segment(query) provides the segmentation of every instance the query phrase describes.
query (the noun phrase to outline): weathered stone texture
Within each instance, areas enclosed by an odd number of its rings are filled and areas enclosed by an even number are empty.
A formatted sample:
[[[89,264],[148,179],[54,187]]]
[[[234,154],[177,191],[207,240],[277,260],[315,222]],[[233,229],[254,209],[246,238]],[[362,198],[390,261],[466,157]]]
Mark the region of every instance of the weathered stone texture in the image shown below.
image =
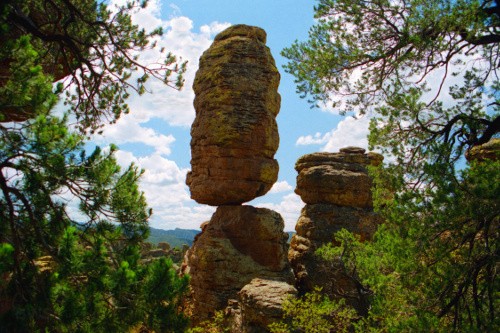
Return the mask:
[[[217,206],[231,204],[240,204],[265,194],[277,180],[278,164],[274,157],[279,144],[279,138],[276,119],[280,106],[280,96],[277,92],[280,76],[268,47],[265,45],[266,33],[260,28],[242,25],[235,25],[218,34],[210,48],[202,55],[193,86],[196,96],[194,102],[196,117],[191,129],[192,171],[188,174],[186,182],[190,188],[192,198],[200,203]]]
[[[198,236],[190,250],[186,253],[184,272],[191,274],[191,286],[193,293],[193,303],[194,323],[206,319],[216,311],[224,309],[229,299],[237,299],[238,292],[254,278],[262,278],[293,283],[293,275],[287,259],[287,234],[283,232],[284,222],[279,214],[271,210],[249,206],[222,206],[217,208],[209,223],[204,225],[202,233]]]
[[[357,292],[355,282],[345,276],[341,266],[320,259],[315,253],[317,249],[326,244],[333,243],[333,235],[341,229],[345,229],[360,236],[361,241],[370,240],[382,220],[380,216],[372,211],[360,208],[336,206],[329,204],[317,204],[313,205],[307,205],[303,208],[296,227],[296,232],[291,241],[288,257],[295,274],[297,288],[302,292],[312,291],[315,286],[321,286],[323,292],[331,296],[338,294],[351,294],[353,300]],[[355,307],[360,308],[359,304],[352,303]]]
[[[238,294],[238,301],[233,302],[225,311],[230,316],[231,332],[246,333],[265,333],[269,332],[268,326],[272,323],[282,320],[283,316],[283,303],[289,298],[297,295],[297,291],[295,287],[285,282],[255,278],[251,282],[244,286]]]
[[[366,166],[371,165],[379,165],[382,160],[381,155],[373,153],[364,154],[364,149],[352,147],[341,149],[339,153],[316,153],[303,156],[297,162],[295,167],[298,173],[296,192],[306,204],[311,204],[328,203],[342,206],[363,207],[372,207],[371,190],[371,181],[368,175]]]
[[[500,159],[500,138],[492,138],[491,140],[482,145],[476,146],[472,148],[466,152],[466,159],[469,161],[477,160],[479,161],[483,161],[486,159],[496,160]]]
[[[360,295],[355,280],[348,275],[341,263],[322,260],[315,253],[317,249],[326,244],[332,243],[336,232],[345,229],[360,236],[361,241],[370,240],[382,220],[372,209],[371,187],[372,183],[367,170],[367,165],[378,166],[382,161],[382,156],[374,153],[365,154],[365,149],[353,147],[342,148],[339,153],[316,153],[303,156],[296,162],[296,168],[298,172],[296,192],[306,204],[302,211],[296,226],[296,233],[292,238],[288,257],[296,278],[296,286],[300,293],[312,291],[315,286],[322,286],[322,292],[332,297],[344,296],[349,304],[353,305],[361,313],[365,313],[367,309],[366,297]]]

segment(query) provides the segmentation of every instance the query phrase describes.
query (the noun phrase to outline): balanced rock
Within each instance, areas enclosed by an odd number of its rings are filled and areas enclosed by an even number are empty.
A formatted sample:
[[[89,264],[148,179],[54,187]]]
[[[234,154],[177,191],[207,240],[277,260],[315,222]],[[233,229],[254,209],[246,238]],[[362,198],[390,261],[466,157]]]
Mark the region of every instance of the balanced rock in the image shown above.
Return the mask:
[[[190,188],[192,198],[200,203],[216,206],[223,205],[240,204],[251,200],[266,193],[276,181],[279,167],[274,157],[279,144],[279,138],[276,119],[280,106],[280,96],[277,90],[281,78],[269,49],[266,45],[266,32],[260,28],[243,25],[234,25],[218,34],[210,48],[202,54],[193,86],[196,96],[194,102],[196,117],[191,129],[192,171],[188,173],[186,182]]]
[[[224,309],[230,299],[236,299],[240,290],[254,278],[262,278],[293,283],[293,274],[287,259],[287,234],[283,232],[284,222],[280,215],[272,210],[245,206],[219,206],[209,222],[204,224],[202,232],[196,239],[190,250],[186,254],[183,272],[191,275],[192,303],[195,323],[206,319],[216,311]]]
[[[381,155],[374,153],[365,154],[363,148],[350,147],[340,149],[340,153],[315,153],[306,155],[298,159],[295,168],[298,172],[297,181],[297,186],[295,191],[305,203],[310,204],[328,203],[342,206],[363,207],[372,207],[371,190],[371,180],[368,175],[367,166],[370,165],[376,166],[380,164],[383,159]]]

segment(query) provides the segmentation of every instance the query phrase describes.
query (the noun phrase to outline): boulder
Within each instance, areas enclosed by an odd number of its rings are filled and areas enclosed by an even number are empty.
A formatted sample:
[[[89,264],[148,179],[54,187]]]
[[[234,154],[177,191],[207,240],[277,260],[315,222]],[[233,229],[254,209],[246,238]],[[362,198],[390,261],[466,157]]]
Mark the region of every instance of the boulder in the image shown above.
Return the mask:
[[[217,206],[243,203],[265,194],[276,181],[279,168],[274,156],[279,144],[279,136],[276,121],[280,106],[280,96],[277,90],[281,78],[269,49],[266,45],[266,33],[260,28],[243,25],[234,25],[217,35],[211,47],[203,53],[193,86],[196,96],[194,102],[196,117],[191,129],[192,170],[187,175],[186,183],[190,187],[191,197],[199,203]]]
[[[244,286],[238,294],[238,299],[237,303],[232,303],[225,311],[230,315],[230,319],[232,332],[247,333],[265,333],[269,332],[268,326],[273,322],[277,322],[283,319],[283,304],[288,298],[297,296],[297,291],[295,287],[285,282],[255,278],[248,284]]]
[[[170,249],[171,248],[169,243],[165,242],[159,242],[157,247],[165,251],[169,251]]]
[[[284,224],[283,220],[279,214],[271,210],[249,206],[219,206],[209,222],[205,224],[202,232],[186,254],[183,271],[191,275],[192,300],[194,319],[194,323],[206,319],[216,311],[224,309],[230,299],[237,299],[239,290],[256,277],[293,283],[293,275],[287,259],[287,234],[283,232]]]
[[[323,260],[315,254],[316,250],[322,246],[334,242],[334,234],[343,228],[359,236],[361,241],[367,241],[371,239],[382,219],[379,215],[370,210],[354,207],[345,207],[328,204],[316,204],[314,205],[307,205],[303,208],[296,226],[296,233],[292,238],[288,257],[296,278],[296,286],[301,293],[310,292],[317,286],[323,287],[321,291],[333,297],[341,295],[348,296],[348,302],[360,311],[366,310],[365,297],[359,297],[356,283],[340,263]]]
[[[350,147],[341,149],[339,153],[315,153],[303,156],[297,162],[295,168],[298,171],[296,192],[306,204],[313,204],[328,203],[341,206],[362,207],[372,207],[371,188],[371,180],[368,175],[367,166],[371,165],[376,166],[380,164],[382,160],[382,156],[375,153],[371,153],[365,154],[363,148]]]

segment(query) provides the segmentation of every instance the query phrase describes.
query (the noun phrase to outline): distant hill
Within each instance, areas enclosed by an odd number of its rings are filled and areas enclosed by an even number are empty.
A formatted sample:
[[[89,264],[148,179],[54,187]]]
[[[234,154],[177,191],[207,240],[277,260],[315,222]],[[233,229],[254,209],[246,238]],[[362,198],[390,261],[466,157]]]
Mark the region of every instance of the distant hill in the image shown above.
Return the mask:
[[[147,241],[155,245],[156,245],[160,242],[166,242],[170,244],[172,248],[177,247],[181,248],[184,243],[191,246],[193,242],[196,235],[201,232],[201,230],[191,229],[183,229],[177,228],[173,230],[166,230],[160,229],[150,228],[150,235]],[[290,243],[291,238],[296,232],[287,232],[289,236],[288,241]]]
[[[166,230],[160,229],[150,228],[150,235],[147,241],[155,245],[156,245],[160,242],[166,242],[170,244],[172,248],[177,247],[181,248],[184,243],[191,246],[193,242],[196,235],[201,232],[201,230],[189,229],[181,229],[177,228],[173,230]]]

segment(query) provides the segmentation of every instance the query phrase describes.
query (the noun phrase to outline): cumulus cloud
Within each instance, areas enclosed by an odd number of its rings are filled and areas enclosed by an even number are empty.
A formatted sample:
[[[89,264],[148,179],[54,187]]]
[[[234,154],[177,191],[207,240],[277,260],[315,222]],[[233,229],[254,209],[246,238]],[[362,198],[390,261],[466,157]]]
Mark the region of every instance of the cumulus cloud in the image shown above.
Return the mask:
[[[356,118],[352,117],[347,117],[340,121],[336,128],[324,136],[328,138],[325,144],[322,148],[321,151],[335,152],[344,147],[349,146],[354,146],[368,149],[368,140],[370,117],[367,115]]]
[[[299,196],[294,193],[286,194],[279,203],[262,203],[255,206],[265,208],[271,209],[281,214],[284,220],[285,224],[285,231],[291,231],[295,230],[295,226],[300,215],[301,210],[305,204],[301,200]]]
[[[294,188],[286,181],[279,181],[275,183],[269,192],[270,193],[272,194],[277,193],[286,192],[291,190]]]
[[[94,136],[93,141],[99,144],[106,144],[111,142],[119,145],[126,143],[141,143],[154,148],[155,153],[165,155],[169,155],[171,151],[170,145],[175,142],[175,138],[170,134],[167,135],[159,133],[151,128],[141,126],[135,117],[124,116],[116,124],[106,127],[101,135]]]
[[[328,142],[331,136],[331,132],[324,134],[318,132],[313,135],[300,136],[296,141],[296,145],[300,146],[301,145],[319,145],[324,144]]]
[[[165,85],[158,80],[150,80],[146,85],[146,89],[152,93],[140,97],[134,94],[130,97],[128,102],[131,110],[131,115],[141,122],[146,122],[153,118],[159,118],[167,121],[170,125],[188,127],[194,119],[195,114],[193,105],[194,93],[191,88],[198,65],[199,57],[211,44],[215,35],[230,25],[229,23],[214,22],[208,25],[201,26],[198,32],[193,30],[193,21],[185,16],[180,16],[161,23],[165,33],[156,39],[159,48],[163,47],[177,56],[179,61],[188,61],[187,71],[184,75],[185,82],[183,90],[178,91]],[[158,50],[149,50],[142,52],[139,59],[146,64],[155,64],[162,58]]]
[[[356,118],[352,117],[347,117],[341,120],[335,128],[324,134],[318,132],[313,135],[300,136],[296,141],[296,145],[324,145],[321,149],[322,151],[335,152],[344,147],[349,146],[355,146],[367,149],[368,147],[368,141],[367,137],[369,132],[370,115],[364,115]]]
[[[215,22],[202,26],[197,32],[194,28],[192,20],[181,15],[180,7],[170,6],[173,14],[166,20],[161,19],[161,1],[152,0],[145,9],[132,15],[132,21],[148,31],[159,27],[163,27],[163,35],[156,38],[158,49],[163,47],[183,61],[188,61],[188,69],[184,76],[185,80],[184,88],[180,91],[173,89],[154,79],[149,80],[146,87],[151,94],[138,95],[132,92],[128,102],[131,112],[127,115],[123,115],[116,124],[104,128],[103,134],[94,136],[92,140],[103,147],[110,144],[139,143],[153,148],[153,153],[143,156],[145,152],[119,150],[116,154],[119,164],[125,167],[133,163],[146,171],[140,181],[141,188],[154,212],[149,224],[157,228],[172,229],[177,227],[197,229],[201,223],[209,219],[216,208],[198,204],[190,199],[189,190],[185,183],[187,168],[182,168],[174,161],[167,158],[171,153],[175,137],[171,134],[146,126],[150,120],[159,119],[166,121],[170,126],[179,126],[188,129],[194,119],[195,114],[193,105],[194,93],[191,88],[198,65],[198,60],[201,55],[211,44],[216,34],[230,25],[229,23]],[[149,66],[162,61],[162,54],[157,50],[148,50],[140,53],[139,61]],[[113,0],[111,4],[123,4],[126,0]]]
[[[153,215],[150,220],[150,224],[156,228],[174,229],[172,228],[197,229],[203,221],[209,220],[215,209],[214,207],[199,205],[190,199],[188,187],[184,183],[188,169],[182,169],[178,167],[176,163],[158,154],[154,154],[143,157],[137,157],[131,152],[119,150],[115,155],[119,164],[125,167],[133,163],[145,171],[140,181],[141,190],[144,191],[148,204],[153,210]]]

